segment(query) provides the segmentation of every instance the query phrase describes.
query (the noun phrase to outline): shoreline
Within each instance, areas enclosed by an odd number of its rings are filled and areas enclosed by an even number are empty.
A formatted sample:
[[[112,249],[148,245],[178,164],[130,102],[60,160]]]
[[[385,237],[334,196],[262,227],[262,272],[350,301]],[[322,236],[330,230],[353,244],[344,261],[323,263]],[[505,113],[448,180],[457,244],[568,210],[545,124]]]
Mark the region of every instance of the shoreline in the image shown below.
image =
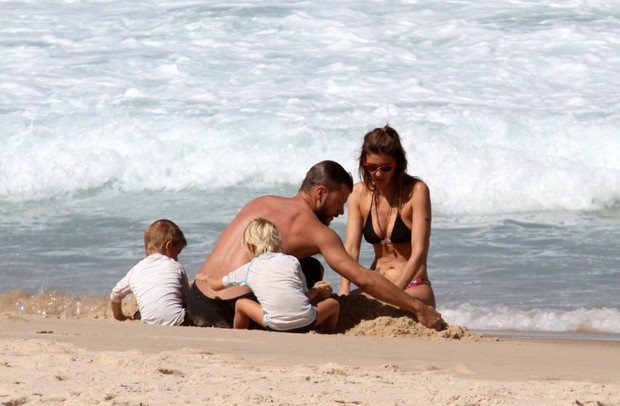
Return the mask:
[[[610,342],[620,342],[620,334],[609,333],[577,332],[570,332],[566,331],[558,332],[533,331],[499,330],[472,329],[468,329],[472,333],[487,337],[494,337],[501,340],[538,340],[545,341],[549,340],[554,341],[560,341],[564,340],[575,341]]]
[[[319,402],[330,404],[446,404],[457,405],[480,404],[592,404],[617,405],[620,398],[620,380],[617,357],[620,342],[608,341],[506,338],[477,341],[452,339],[426,340],[415,337],[385,337],[280,333],[212,328],[155,326],[137,322],[121,322],[104,319],[75,319],[37,316],[21,316],[0,313],[0,340],[1,356],[0,404],[82,404],[87,403],[120,404],[175,404],[184,403],[215,404],[257,404],[273,402],[277,404],[313,404]]]
[[[0,314],[10,314],[16,316],[33,316],[93,320],[91,319],[113,320],[108,298],[103,296],[79,296],[69,293],[54,291],[31,294],[19,288],[8,292],[0,293]],[[336,333],[345,333],[351,335],[392,336],[430,336],[425,329],[419,329],[416,324],[404,319],[408,314],[393,307],[373,300],[366,300],[361,296],[349,297],[349,305],[341,309],[341,315]],[[458,335],[460,339],[476,339],[477,336],[492,337],[499,339],[515,339],[609,341],[616,342],[620,341],[620,334],[609,332],[585,331],[549,331],[527,330],[495,330],[471,328],[450,323],[452,335]],[[125,314],[129,315],[138,310],[132,294],[122,303]]]

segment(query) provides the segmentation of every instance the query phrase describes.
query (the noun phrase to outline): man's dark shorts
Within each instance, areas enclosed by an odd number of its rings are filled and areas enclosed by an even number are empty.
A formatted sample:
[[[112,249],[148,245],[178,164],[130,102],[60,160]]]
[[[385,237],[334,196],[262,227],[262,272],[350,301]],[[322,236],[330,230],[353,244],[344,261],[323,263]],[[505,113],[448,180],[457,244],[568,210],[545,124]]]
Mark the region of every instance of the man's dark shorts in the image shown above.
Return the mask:
[[[320,261],[313,257],[305,257],[300,260],[301,267],[306,279],[306,282],[308,289],[312,288],[315,284],[323,279],[324,269]]]
[[[237,300],[243,298],[248,298],[257,302],[255,295],[251,292],[240,297],[226,300],[209,298],[202,293],[194,282],[190,289],[188,300],[187,312],[192,323],[197,326],[204,327],[211,327],[232,328],[235,310],[235,305]],[[307,257],[300,260],[301,267],[306,279],[307,285],[309,288],[322,279],[324,269],[322,265],[316,258],[311,257]],[[251,321],[250,328],[260,328],[259,325]]]

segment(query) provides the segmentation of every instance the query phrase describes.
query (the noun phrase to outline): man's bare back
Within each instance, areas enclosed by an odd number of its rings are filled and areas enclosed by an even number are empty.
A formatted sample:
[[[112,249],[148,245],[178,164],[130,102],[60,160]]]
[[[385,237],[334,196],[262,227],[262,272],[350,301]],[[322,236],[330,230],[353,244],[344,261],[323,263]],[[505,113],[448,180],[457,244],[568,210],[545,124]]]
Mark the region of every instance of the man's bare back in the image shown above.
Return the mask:
[[[301,259],[318,253],[318,247],[312,244],[311,239],[305,236],[308,231],[317,228],[331,230],[322,224],[308,205],[299,195],[292,198],[273,196],[265,196],[257,198],[246,205],[221,235],[212,253],[203,265],[197,274],[195,283],[205,295],[212,298],[219,297],[223,299],[228,299],[238,297],[249,292],[247,287],[234,287],[216,292],[211,289],[206,281],[206,276],[221,277],[251,260],[250,255],[241,247],[241,238],[244,230],[248,223],[259,217],[268,219],[276,225],[282,238],[282,252]]]

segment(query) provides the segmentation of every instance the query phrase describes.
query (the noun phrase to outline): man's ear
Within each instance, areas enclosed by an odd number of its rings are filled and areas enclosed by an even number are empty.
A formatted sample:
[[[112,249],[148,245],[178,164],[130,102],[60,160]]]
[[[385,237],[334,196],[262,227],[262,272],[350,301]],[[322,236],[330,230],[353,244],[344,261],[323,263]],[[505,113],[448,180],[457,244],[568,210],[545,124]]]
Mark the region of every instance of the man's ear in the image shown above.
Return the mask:
[[[316,199],[320,203],[325,199],[328,193],[328,192],[327,188],[323,185],[318,185],[320,186],[316,186],[314,190]]]

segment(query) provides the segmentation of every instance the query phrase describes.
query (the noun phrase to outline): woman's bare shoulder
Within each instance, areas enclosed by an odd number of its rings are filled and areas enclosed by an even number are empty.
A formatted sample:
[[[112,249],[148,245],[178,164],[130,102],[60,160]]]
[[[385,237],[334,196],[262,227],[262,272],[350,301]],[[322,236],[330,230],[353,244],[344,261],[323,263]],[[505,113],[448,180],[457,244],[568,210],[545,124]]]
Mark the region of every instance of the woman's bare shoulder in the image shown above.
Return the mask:
[[[429,187],[428,186],[423,180],[419,179],[412,184],[414,194],[416,191],[424,191],[428,192],[429,191]]]
[[[359,182],[354,185],[353,191],[349,199],[349,203],[358,204],[364,206],[370,204],[372,197],[373,193],[363,182]]]
[[[359,194],[364,192],[368,190],[367,189],[366,185],[362,182],[358,182],[354,184],[353,189],[353,193]]]
[[[411,202],[415,199],[426,198],[430,195],[430,191],[428,185],[422,180],[416,177],[409,176],[406,182],[404,201],[407,202]]]

